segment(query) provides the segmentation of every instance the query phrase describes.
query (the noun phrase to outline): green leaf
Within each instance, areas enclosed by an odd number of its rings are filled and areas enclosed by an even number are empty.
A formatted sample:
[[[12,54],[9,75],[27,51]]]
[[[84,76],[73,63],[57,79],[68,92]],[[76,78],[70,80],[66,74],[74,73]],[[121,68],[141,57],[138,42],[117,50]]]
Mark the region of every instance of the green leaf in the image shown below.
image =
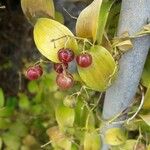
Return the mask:
[[[77,67],[78,69],[79,74],[81,78],[87,86],[93,90],[98,91],[104,91],[110,86],[116,75],[117,71],[117,66],[115,62],[115,61],[111,55],[104,47],[96,45],[97,46],[93,46],[89,52],[91,54],[92,58],[92,64],[87,68],[83,68],[79,66]]]
[[[14,109],[10,107],[6,107],[8,106],[1,108],[0,109],[0,117],[8,117],[12,116],[13,112]]]
[[[5,129],[9,128],[9,127],[11,123],[9,119],[4,118],[0,118],[0,129]]]
[[[126,139],[126,137],[125,133],[122,129],[118,128],[112,128],[108,129],[105,133],[105,139],[106,143],[110,145],[115,145],[113,146],[117,145],[120,145],[124,143],[125,143]]]
[[[99,134],[95,131],[93,132],[87,132],[85,133],[84,142],[84,150],[100,150],[101,148],[101,143]]]
[[[0,139],[0,150],[2,149],[3,142],[1,136]]]
[[[64,18],[62,14],[63,13],[61,13],[57,11],[55,13],[55,20],[61,23],[62,24],[64,24]]]
[[[2,88],[0,88],[0,108],[3,107],[5,102],[4,95]]]
[[[147,87],[149,87],[150,83],[150,52],[147,57],[147,58],[144,68],[142,76],[142,84]]]
[[[68,38],[65,36],[73,36],[73,33],[66,27],[60,23],[51,19],[43,18],[39,18],[35,26],[34,27],[34,40],[36,45],[38,49],[45,57],[54,62],[59,62],[57,53],[58,53],[59,50],[64,47],[68,47],[74,51],[76,53],[78,50],[78,48],[76,40],[72,38]]]
[[[15,150],[19,150],[20,145],[21,147],[21,142],[19,137],[9,133],[10,132],[7,132],[3,134],[2,137],[3,140],[5,145],[6,145],[8,149]]]
[[[28,98],[25,94],[21,93],[19,95],[19,106],[21,109],[25,109],[26,110],[30,108],[30,102]]]
[[[144,98],[144,102],[143,109],[150,109],[150,84],[149,87],[148,87]]]
[[[61,104],[56,108],[55,115],[56,115],[56,119],[60,127],[64,128],[65,127],[72,127],[74,122],[75,117],[75,113],[74,109],[73,109],[66,107],[62,104]]]
[[[36,19],[43,17],[54,18],[55,14],[55,11],[54,7],[53,0],[21,0],[21,5],[23,12],[27,18],[31,23],[36,24],[34,23],[38,20]]]
[[[9,130],[10,134],[11,134],[18,137],[23,137],[28,134],[28,130],[25,124],[20,121],[18,121],[14,123],[10,126]]]
[[[30,93],[35,93],[39,91],[38,85],[36,81],[30,81],[28,84],[28,89]]]

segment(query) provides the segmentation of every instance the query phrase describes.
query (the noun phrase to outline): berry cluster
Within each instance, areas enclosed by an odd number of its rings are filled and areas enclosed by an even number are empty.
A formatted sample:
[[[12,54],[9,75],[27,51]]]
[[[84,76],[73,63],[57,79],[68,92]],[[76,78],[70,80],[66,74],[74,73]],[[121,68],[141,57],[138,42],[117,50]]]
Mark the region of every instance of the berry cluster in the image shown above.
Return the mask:
[[[71,49],[67,48],[63,48],[58,51],[58,58],[61,63],[54,63],[54,70],[58,73],[56,78],[56,82],[57,84],[60,88],[65,90],[71,88],[73,86],[74,82],[73,76],[67,71],[69,63],[74,60],[75,56],[74,52]],[[35,65],[30,67],[29,67],[26,72],[26,75],[29,80],[36,80],[40,78],[38,77],[41,77],[43,73],[43,70],[41,66],[39,65]],[[92,63],[92,56],[88,53],[83,53],[81,54],[76,56],[76,61],[79,66],[83,68],[89,67]]]
[[[72,50],[67,48],[63,48],[58,51],[58,58],[61,63],[54,64],[54,69],[58,74],[56,80],[57,85],[62,89],[68,89],[72,87],[74,83],[74,80],[72,75],[67,71],[68,65],[70,62],[74,60],[75,56]],[[81,54],[77,56],[76,57],[76,61],[79,66],[84,68],[89,67],[92,63],[92,56],[88,53],[84,53],[82,54]]]

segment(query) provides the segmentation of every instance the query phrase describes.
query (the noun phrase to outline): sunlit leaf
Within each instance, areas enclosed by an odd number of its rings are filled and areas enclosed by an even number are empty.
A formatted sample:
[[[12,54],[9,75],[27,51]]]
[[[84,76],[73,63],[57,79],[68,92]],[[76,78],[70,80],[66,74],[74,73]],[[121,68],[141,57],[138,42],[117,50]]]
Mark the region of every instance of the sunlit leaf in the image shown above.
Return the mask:
[[[21,0],[21,6],[24,13],[28,20],[34,24],[35,24],[36,20],[41,17],[43,17],[54,18],[55,14],[54,3],[53,5],[53,0]]]
[[[69,108],[65,106],[62,104],[60,104],[56,109],[55,115],[56,113],[56,119],[59,125],[59,126],[63,128],[64,127],[72,127],[74,122],[75,117],[75,113],[74,109]]]
[[[3,90],[0,88],[0,108],[3,107],[5,102]]]
[[[109,52],[103,47],[99,46],[95,46],[93,47],[92,47],[89,53],[91,54],[92,58],[92,64],[87,68],[83,68],[79,66],[78,67],[78,71],[81,78],[88,87],[94,90],[99,91],[103,91],[107,89],[111,84],[116,74],[117,70],[117,66],[113,58]]]
[[[113,150],[133,150],[135,145],[137,141],[132,139],[131,140],[127,140],[124,145],[123,143],[121,146],[115,146],[110,149]]]
[[[38,49],[45,57],[54,62],[59,62],[57,52],[58,54],[58,50],[66,46],[67,47],[71,49],[76,53],[78,50],[77,44],[75,39],[66,37],[67,36],[73,36],[72,32],[66,27],[60,23],[51,19],[43,18],[39,18],[34,28],[34,40],[36,45]],[[54,41],[55,39],[55,43]]]
[[[102,0],[94,0],[92,3],[81,12],[77,20],[76,28],[76,32],[77,36],[88,38],[93,38],[94,43],[97,39],[98,43],[101,43],[102,38],[104,31],[107,19],[109,12],[110,9],[113,3],[113,1],[102,2]]]
[[[93,132],[87,132],[85,133],[84,142],[84,150],[100,150],[101,148],[101,143],[99,134],[95,131]]]
[[[126,139],[126,137],[125,133],[122,129],[118,128],[111,128],[107,130],[105,134],[105,139],[107,144],[114,145],[120,145],[124,143],[125,143]]]
[[[96,36],[98,27],[98,23],[100,8],[101,8],[102,0],[94,0],[92,3],[81,12],[77,20],[76,27],[76,32],[77,36],[88,38],[93,38],[94,42],[96,40]]]

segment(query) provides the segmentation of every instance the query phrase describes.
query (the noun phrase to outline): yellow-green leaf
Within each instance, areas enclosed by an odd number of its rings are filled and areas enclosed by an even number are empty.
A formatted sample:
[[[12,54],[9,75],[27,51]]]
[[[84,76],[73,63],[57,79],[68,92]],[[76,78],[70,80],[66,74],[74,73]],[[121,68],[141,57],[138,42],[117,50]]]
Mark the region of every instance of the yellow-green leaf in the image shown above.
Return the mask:
[[[64,104],[60,104],[56,109],[55,116],[56,114],[56,119],[59,125],[59,127],[63,128],[64,127],[72,127],[74,122],[75,117],[75,113],[74,109],[72,109],[63,105]]]
[[[117,71],[117,66],[112,56],[111,55],[104,47],[100,46],[96,45],[98,46],[93,46],[89,52],[91,54],[92,58],[92,64],[87,68],[83,68],[79,66],[78,67],[78,71],[81,78],[88,87],[94,90],[99,91],[103,91],[107,89],[111,84],[111,83],[115,76]]]
[[[150,109],[150,84],[147,90],[144,98],[144,102],[143,109]]]
[[[146,124],[150,126],[150,114],[145,114],[147,115],[140,115],[140,116]]]
[[[27,18],[31,23],[35,24],[35,22],[36,22],[38,18],[43,17],[54,18],[55,14],[54,3],[53,5],[53,0],[21,0],[21,6],[24,13]]]
[[[94,42],[96,40],[96,36],[98,27],[98,22],[99,14],[102,2],[102,0],[94,0],[92,3],[81,12],[77,20],[76,27],[76,32],[77,36],[88,38],[93,38]]]
[[[109,12],[110,9],[113,3],[113,0],[109,1],[105,2],[107,1],[98,0],[94,0],[92,3],[81,12],[77,20],[76,27],[76,32],[77,36],[88,38],[93,38],[94,43],[97,39],[98,43],[101,43],[104,32],[105,27],[107,20]]]
[[[135,140],[127,140],[125,144],[119,146],[115,146],[110,149],[112,150],[133,150],[135,145],[137,141]]]
[[[0,149],[2,149],[3,142],[1,136],[0,139]]]
[[[0,87],[0,108],[4,106],[4,102],[5,102],[4,98],[4,94],[2,89]]]
[[[149,87],[150,83],[150,52],[147,57],[147,58],[144,68],[142,76],[142,84],[147,87]]]
[[[108,129],[105,134],[105,139],[106,143],[110,145],[114,145],[115,146],[116,145],[120,145],[124,143],[125,143],[126,139],[126,137],[125,133],[122,129],[118,128],[110,128],[112,129]]]
[[[100,150],[101,146],[101,143],[99,134],[95,131],[91,132],[87,132],[85,133],[84,142],[84,150]]]
[[[64,24],[64,18],[62,14],[63,13],[61,13],[57,11],[55,13],[55,20],[61,23],[62,24]]]
[[[71,49],[76,53],[78,50],[78,48],[76,40],[72,38],[67,38],[67,36],[73,36],[72,32],[66,27],[60,23],[51,19],[43,18],[39,18],[34,28],[34,40],[36,45],[38,49],[45,57],[54,62],[59,62],[57,53],[59,49],[64,48],[62,47],[67,47]],[[55,39],[55,43],[54,41]]]

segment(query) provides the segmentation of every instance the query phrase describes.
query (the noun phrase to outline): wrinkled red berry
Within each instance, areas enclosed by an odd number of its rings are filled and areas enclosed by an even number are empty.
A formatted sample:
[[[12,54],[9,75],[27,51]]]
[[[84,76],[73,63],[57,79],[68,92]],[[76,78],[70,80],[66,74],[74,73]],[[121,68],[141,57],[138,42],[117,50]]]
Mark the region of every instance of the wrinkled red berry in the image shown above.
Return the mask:
[[[76,57],[76,61],[79,66],[84,68],[89,67],[92,63],[92,56],[88,53],[83,53],[85,54],[81,54]]]
[[[26,75],[29,80],[36,80],[40,77],[42,76],[43,72],[43,70],[41,66],[39,65],[35,66],[33,66],[28,68],[26,72]]]
[[[70,49],[66,48],[66,50],[64,47],[62,50],[61,48],[58,52],[58,58],[60,62],[65,63],[71,62],[74,58],[74,52]]]
[[[68,73],[67,74],[61,73],[62,74],[58,74],[56,78],[56,81],[57,85],[61,88],[59,89],[66,90],[72,87],[74,83],[74,80],[72,75]]]
[[[66,70],[68,68],[68,64],[66,63],[55,63],[54,65],[54,69],[58,74],[59,72],[59,74],[63,72],[63,65]]]

